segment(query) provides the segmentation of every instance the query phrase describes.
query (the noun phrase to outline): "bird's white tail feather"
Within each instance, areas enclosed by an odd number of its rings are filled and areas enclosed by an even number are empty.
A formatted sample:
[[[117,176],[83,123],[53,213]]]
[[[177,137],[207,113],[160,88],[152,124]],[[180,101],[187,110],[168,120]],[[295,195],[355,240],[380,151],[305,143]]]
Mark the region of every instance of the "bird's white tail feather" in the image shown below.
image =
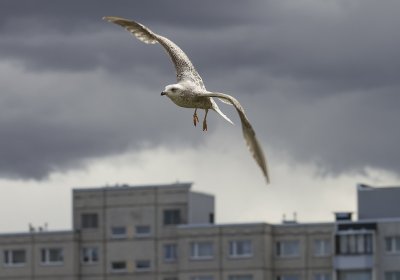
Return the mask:
[[[222,98],[218,98],[221,102],[232,106],[232,104],[228,101]]]
[[[216,107],[212,108],[226,120],[232,124],[233,125],[235,124],[220,110],[218,106],[214,106]]]

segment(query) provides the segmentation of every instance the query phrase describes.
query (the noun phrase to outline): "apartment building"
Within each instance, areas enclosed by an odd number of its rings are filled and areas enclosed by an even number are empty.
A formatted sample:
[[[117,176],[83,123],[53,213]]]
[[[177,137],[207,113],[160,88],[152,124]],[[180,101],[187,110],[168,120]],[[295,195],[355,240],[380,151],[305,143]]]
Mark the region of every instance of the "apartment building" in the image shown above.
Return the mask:
[[[285,221],[281,224],[255,223],[227,224],[215,224],[214,196],[192,191],[190,183],[177,183],[168,185],[142,186],[124,186],[74,189],[73,194],[73,229],[69,231],[42,231],[32,230],[26,233],[0,234],[0,279],[37,280],[53,279],[74,280],[123,280],[127,279],[150,280],[348,280],[400,280],[400,188],[374,188],[363,185],[357,186],[358,200],[358,220],[353,221],[349,212],[337,213],[335,222],[317,223],[300,223],[296,221]],[[388,206],[388,201],[397,203]]]

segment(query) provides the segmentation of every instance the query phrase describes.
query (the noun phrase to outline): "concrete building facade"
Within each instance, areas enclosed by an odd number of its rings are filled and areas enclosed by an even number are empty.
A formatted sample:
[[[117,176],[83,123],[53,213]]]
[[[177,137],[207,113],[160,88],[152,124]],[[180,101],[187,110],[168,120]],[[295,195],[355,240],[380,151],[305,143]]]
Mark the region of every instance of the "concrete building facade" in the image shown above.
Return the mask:
[[[400,280],[400,215],[396,217],[397,205],[381,205],[390,190],[400,203],[399,188],[374,188],[363,185],[358,187],[359,220],[352,221],[350,213],[337,213],[335,222],[317,223],[299,223],[295,221],[287,221],[280,224],[256,223],[230,224],[214,224],[214,197],[203,193],[193,192],[190,184],[177,183],[169,185],[145,186],[125,186],[77,189],[73,191],[73,230],[58,232],[32,230],[28,233],[0,234],[0,279],[37,280],[53,279],[74,280],[126,280],[130,279],[147,280],[378,280]],[[379,209],[379,217],[375,216],[373,208]],[[373,196],[369,195],[372,191],[377,193]]]

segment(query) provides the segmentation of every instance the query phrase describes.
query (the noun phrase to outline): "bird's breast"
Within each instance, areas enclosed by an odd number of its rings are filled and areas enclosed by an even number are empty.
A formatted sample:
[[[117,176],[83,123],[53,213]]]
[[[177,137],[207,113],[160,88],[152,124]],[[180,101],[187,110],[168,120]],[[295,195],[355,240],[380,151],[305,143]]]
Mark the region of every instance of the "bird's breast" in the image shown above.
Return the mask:
[[[202,96],[185,94],[179,94],[181,95],[169,96],[169,97],[176,105],[181,107],[188,108],[210,109],[212,108],[212,104],[210,99],[211,98]]]

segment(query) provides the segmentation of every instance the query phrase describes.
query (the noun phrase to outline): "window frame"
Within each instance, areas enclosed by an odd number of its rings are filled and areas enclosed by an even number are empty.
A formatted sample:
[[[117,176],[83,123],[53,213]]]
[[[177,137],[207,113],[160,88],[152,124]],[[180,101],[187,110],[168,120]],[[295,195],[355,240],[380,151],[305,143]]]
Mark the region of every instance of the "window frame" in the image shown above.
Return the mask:
[[[81,252],[81,264],[88,265],[98,264],[99,262],[100,256],[98,247],[92,246],[88,246],[86,247],[82,247]],[[85,261],[85,250],[89,252],[88,257],[88,261]],[[97,255],[96,259],[93,258],[94,255]]]
[[[181,209],[177,208],[172,208],[174,209],[164,209],[163,212],[163,225],[166,226],[171,226],[178,225],[183,223],[182,218],[182,213]]]
[[[40,264],[42,265],[51,266],[55,265],[53,266],[63,265],[65,260],[64,252],[64,248],[62,247],[45,247],[40,249]],[[60,257],[61,255],[61,260],[52,261],[51,258],[51,251],[53,250],[61,252]]]
[[[228,243],[228,254],[229,258],[249,258],[253,257],[254,252],[253,251],[253,243],[251,239],[237,239],[235,240],[230,240]],[[238,252],[238,251],[242,250],[247,246],[242,246],[244,245],[239,243],[248,243],[250,249],[249,252]]]
[[[127,227],[125,226],[111,226],[111,238],[114,239],[123,239],[127,238]],[[117,233],[114,231],[118,229],[119,230],[123,229],[123,233]]]
[[[152,268],[151,260],[147,259],[140,259],[135,261],[135,270],[139,272],[146,271],[150,271]],[[148,263],[148,266],[139,266],[140,263]]]
[[[86,230],[91,230],[98,229],[99,227],[99,214],[95,212],[88,212],[86,213],[81,213],[80,217],[81,219],[81,229]],[[96,217],[92,220],[90,219],[94,217]],[[87,218],[84,218],[85,217]]]
[[[149,225],[136,225],[135,228],[135,236],[138,237],[147,237],[152,235],[151,226]],[[145,229],[143,228],[148,228],[148,231],[143,232],[139,232],[141,231],[137,229]]]
[[[167,243],[163,245],[163,258],[164,262],[170,263],[172,262],[176,262],[178,258],[178,247],[177,243]],[[170,250],[171,252],[167,254],[167,251]],[[171,255],[173,257],[168,257]]]
[[[347,232],[336,234],[336,255],[352,255],[354,256],[359,255],[371,255],[375,254],[374,242],[374,233],[370,231],[351,231]]]
[[[280,240],[276,241],[275,246],[275,256],[279,258],[299,258],[301,255],[301,247],[300,249],[301,243],[299,239],[289,239],[287,240]],[[294,253],[292,254],[287,254],[286,249],[285,251],[285,246],[289,246],[289,244],[293,245],[297,245],[295,247],[296,249]]]
[[[386,236],[384,240],[385,244],[385,251],[387,254],[394,255],[399,255],[400,253],[400,235],[395,235],[391,236]],[[389,247],[391,248],[388,248],[388,244],[390,244]],[[390,243],[387,242],[390,241]]]
[[[117,261],[113,261],[109,264],[111,264],[111,272],[114,273],[123,273],[127,271],[127,262],[123,260],[119,260]],[[116,263],[121,264],[125,265],[124,266],[123,268],[114,268],[114,264],[118,264]]]
[[[332,244],[331,239],[325,238],[315,238],[313,242],[314,249],[313,252],[314,257],[328,257],[332,255]]]
[[[212,241],[194,241],[190,242],[190,259],[193,260],[210,260],[214,258],[214,242]],[[203,246],[206,244],[210,245],[211,251],[210,249],[211,253],[210,255],[199,255],[200,251],[200,246],[203,245]]]
[[[26,249],[4,249],[3,252],[3,265],[6,267],[22,267],[26,265],[27,261],[27,254]],[[14,262],[14,256],[16,252],[23,252],[24,254],[24,261],[22,262]]]

